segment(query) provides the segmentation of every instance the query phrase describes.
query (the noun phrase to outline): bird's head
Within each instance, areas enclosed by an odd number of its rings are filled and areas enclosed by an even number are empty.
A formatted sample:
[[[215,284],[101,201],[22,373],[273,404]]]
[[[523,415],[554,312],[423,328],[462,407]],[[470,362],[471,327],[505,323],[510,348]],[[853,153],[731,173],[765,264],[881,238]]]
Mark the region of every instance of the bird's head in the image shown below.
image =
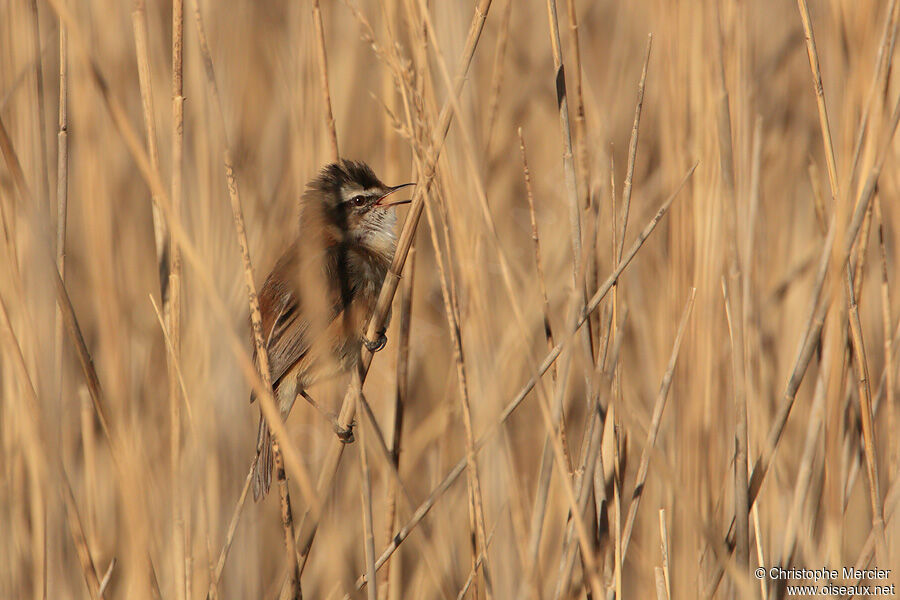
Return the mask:
[[[389,187],[380,181],[369,166],[362,162],[342,160],[324,167],[308,185],[303,197],[304,219],[310,207],[316,209],[328,236],[335,241],[361,245],[370,251],[391,256],[396,246],[396,216],[394,208],[411,200],[393,200],[389,198],[396,191],[415,184],[410,183]]]

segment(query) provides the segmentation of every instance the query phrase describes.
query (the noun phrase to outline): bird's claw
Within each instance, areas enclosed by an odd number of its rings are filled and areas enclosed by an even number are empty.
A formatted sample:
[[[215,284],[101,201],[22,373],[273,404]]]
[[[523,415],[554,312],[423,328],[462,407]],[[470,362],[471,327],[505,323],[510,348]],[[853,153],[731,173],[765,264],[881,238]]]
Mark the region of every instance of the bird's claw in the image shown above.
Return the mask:
[[[355,440],[353,429],[356,422],[351,422],[346,428],[342,427],[337,423],[335,423],[334,428],[335,433],[340,441],[346,444],[353,443]]]
[[[367,350],[373,353],[377,352],[383,349],[386,345],[387,339],[385,331],[380,331],[378,334],[378,338],[374,341],[368,339],[364,337],[364,344]]]

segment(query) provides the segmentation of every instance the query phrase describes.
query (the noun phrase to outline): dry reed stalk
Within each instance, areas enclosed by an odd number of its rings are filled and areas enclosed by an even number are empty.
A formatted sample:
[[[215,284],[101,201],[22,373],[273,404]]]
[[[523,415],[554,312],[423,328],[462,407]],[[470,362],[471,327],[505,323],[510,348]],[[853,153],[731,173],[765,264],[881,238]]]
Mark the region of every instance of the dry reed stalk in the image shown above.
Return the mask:
[[[93,84],[100,90],[106,108],[144,179],[158,198],[170,230],[185,257],[192,266],[200,267],[203,263],[197,250],[188,237],[181,221],[173,216],[168,196],[156,170],[152,166],[127,118],[121,105],[110,93],[108,83],[96,62],[88,51],[79,25],[67,8],[57,0],[49,0],[61,20],[68,26],[71,39],[89,62]],[[297,477],[302,492],[311,512],[318,515],[320,505],[310,482],[310,478],[296,448],[289,440],[272,395],[271,388],[267,390],[256,368],[248,356],[244,345],[229,325],[223,329],[230,348],[236,358],[243,373],[260,399],[260,405],[275,436],[280,437],[286,464]],[[208,272],[202,268],[196,268],[197,280],[207,294],[214,315],[226,324],[231,322],[221,297],[216,293],[214,284]],[[78,350],[78,354],[93,400],[100,389],[77,325],[73,329],[66,320],[67,326]],[[71,305],[57,274],[58,301],[64,304],[64,319],[71,311]],[[233,172],[230,168],[230,158],[226,157],[226,181],[233,184]],[[4,149],[2,131],[0,131],[0,150]],[[229,186],[230,195],[236,194],[236,190]],[[212,63],[205,63],[208,74]],[[102,405],[94,400],[95,408]],[[200,42],[205,45],[205,35]],[[239,240],[247,236],[239,236]]]
[[[813,196],[815,212],[820,231],[823,235],[827,235],[829,220],[825,208],[821,183],[819,169],[814,160],[810,159],[808,166],[808,170]]]
[[[62,477],[64,483],[62,492],[64,496],[67,519],[78,559],[81,564],[83,576],[91,598],[98,599],[103,598],[104,594],[93,559],[90,553],[81,517],[78,510],[71,484],[64,473]]]
[[[614,422],[613,427],[613,457],[614,461],[613,492],[613,506],[615,510],[614,537],[613,541],[614,549],[613,553],[614,563],[613,582],[614,596],[615,600],[623,600],[623,558],[622,545],[623,541],[622,534],[622,488],[624,472],[621,468],[622,464],[620,454],[621,447],[619,434],[620,426]],[[614,412],[612,419],[616,417]]]
[[[580,547],[582,560],[584,564],[585,577],[590,583],[590,588],[595,597],[601,597],[604,588],[600,579],[599,568],[592,542],[593,538],[589,533],[578,502],[572,481],[566,474],[568,467],[556,420],[544,394],[538,393],[537,398],[546,431],[556,463],[556,467],[562,475],[563,489]],[[568,373],[568,361],[564,359],[564,364],[560,374],[561,380],[558,389],[564,389]]]
[[[218,585],[224,569],[225,562],[233,542],[239,519],[251,485],[253,472],[259,457],[255,455],[248,471],[239,499],[234,508],[225,536],[225,542],[220,552],[211,575],[207,596],[207,600],[215,600],[218,596]]]
[[[426,214],[439,272],[443,303],[452,345],[466,442],[467,478],[470,536],[472,547],[471,565],[474,571],[479,555],[487,556],[487,549],[482,490],[474,448],[475,438],[462,342],[462,334],[456,289],[452,282],[453,278],[449,255],[451,250],[447,239],[447,257],[445,261],[438,241],[431,203],[426,203]],[[482,564],[485,594],[488,598],[492,597],[488,565],[485,559]],[[476,587],[476,598],[482,586]]]
[[[662,562],[662,567],[664,575],[665,597],[672,598],[670,571],[668,530],[665,509],[659,509],[659,521],[660,543]]]
[[[299,564],[296,558],[296,549],[294,535],[293,517],[288,484],[285,472],[283,455],[280,450],[278,438],[272,439],[273,466],[279,491],[280,513],[285,549],[285,559],[289,576],[289,597],[293,600],[300,600],[302,596],[300,581],[300,573]]]
[[[755,503],[751,509],[751,517],[754,530],[754,538],[757,557],[757,566],[763,567],[767,564],[764,553],[762,538],[762,533],[760,525],[759,510],[759,505]],[[769,597],[766,582],[762,578],[759,582],[760,588],[760,593],[762,600],[768,600]]]
[[[850,336],[855,356],[854,365],[858,382],[862,425],[869,478],[873,525],[880,543],[878,548],[883,548],[883,517],[874,451],[874,433],[872,425],[871,393],[868,381],[868,368],[856,301],[861,283],[865,254],[864,250],[867,239],[872,212],[871,204],[867,203],[864,214],[857,261],[857,279],[855,287],[852,274],[848,268],[846,283],[850,316]],[[837,202],[839,191],[834,160],[834,150],[832,145],[817,53],[805,0],[797,0],[807,38],[807,47],[815,84],[826,156],[829,160],[829,179],[836,212],[840,212]],[[895,32],[894,19],[896,1],[888,6],[888,13],[876,61],[876,65],[858,134],[852,169],[855,173],[861,145],[875,91],[882,72],[886,72],[890,59],[884,55],[885,46],[892,45]],[[849,194],[854,193],[851,186]]]
[[[804,445],[803,453],[798,468],[791,505],[784,528],[784,533],[780,553],[774,555],[772,564],[784,564],[794,552],[797,532],[800,526],[803,507],[809,492],[819,435],[824,424],[826,385],[832,365],[827,356],[823,356],[821,363],[822,368],[817,378]]]
[[[375,563],[375,553],[374,530],[372,503],[371,476],[366,448],[366,426],[361,422],[358,428],[359,438],[358,448],[360,457],[360,467],[362,482],[360,489],[364,538],[364,553],[366,564],[367,581],[371,583],[367,587],[367,600],[377,600],[378,596]],[[363,401],[363,395],[358,376],[354,376],[357,395],[357,414],[362,414],[361,405]]]
[[[850,326],[851,338],[854,355],[853,363],[857,378],[861,420],[872,513],[872,526],[876,536],[879,557],[886,560],[886,552],[884,536],[884,528],[883,509],[877,463],[875,445],[872,403],[868,364],[862,332],[857,301],[853,288],[851,274],[847,270],[847,287],[849,296]]]
[[[389,446],[391,462],[399,473],[399,464],[404,416],[409,397],[409,380],[411,313],[414,285],[416,249],[412,247],[407,259],[406,273],[401,290],[400,310],[397,315],[398,324],[396,390],[394,395],[392,427],[390,431]],[[390,539],[396,526],[396,505],[398,486],[392,481],[388,486],[388,494],[386,516],[386,539]],[[383,595],[389,599],[391,566],[390,562],[385,570],[383,589]]]
[[[41,195],[39,201],[47,203],[48,215],[52,212],[48,181],[49,173],[49,164],[46,145],[47,137],[47,131],[45,115],[45,96],[43,76],[43,64],[41,42],[40,24],[37,0],[30,0],[29,6],[31,14],[32,36],[32,50],[34,57],[34,72],[36,105],[33,114],[35,118],[35,134],[37,138],[37,164],[39,169],[38,184],[38,190]]]
[[[884,360],[886,377],[885,398],[887,406],[887,413],[888,431],[896,431],[897,420],[894,399],[894,365],[891,331],[892,323],[890,299],[890,289],[884,231],[884,220],[881,209],[880,197],[876,199],[875,209],[878,220],[879,244],[881,263],[882,330],[884,338]],[[897,461],[900,445],[895,437],[891,437],[889,444],[888,464],[892,469]]]
[[[153,171],[159,172],[160,168],[155,121],[155,113],[149,59],[146,8],[146,0],[135,0],[132,17],[143,117],[145,126],[147,151]],[[169,313],[169,296],[168,292],[169,266],[168,254],[170,245],[168,229],[159,206],[159,198],[154,193],[151,205],[156,253],[164,315]]]
[[[654,573],[655,587],[657,595],[657,600],[668,600],[669,596],[667,596],[665,575],[662,568],[657,566],[658,567],[654,567]]]
[[[513,0],[507,0],[503,10],[494,56],[488,104],[488,111],[487,124],[485,128],[485,155],[490,160],[492,139],[499,107],[500,94],[504,75],[504,62],[506,55],[506,49],[509,36],[509,26],[511,18]]]
[[[320,72],[320,86],[323,97],[326,130],[329,138],[332,160],[337,162],[340,158],[335,121],[333,115],[330,93],[324,34],[324,27],[319,0],[312,0],[312,10],[315,29],[316,41],[317,59]]]
[[[618,238],[618,244],[615,251],[614,260],[618,261],[622,255],[629,217],[637,150],[638,145],[640,124],[648,69],[653,39],[652,34],[648,34],[645,54],[637,94],[637,99],[635,105],[633,123],[629,142],[628,159],[622,193],[622,220],[621,233]],[[611,166],[611,177],[615,175]]]
[[[590,415],[582,442],[580,466],[577,471],[580,475],[576,480],[576,492],[578,499],[578,507],[582,514],[588,509],[595,479],[595,473],[603,473],[602,453],[600,447],[603,430],[603,421],[601,417],[600,394],[596,393],[594,397],[590,408]],[[559,599],[567,593],[578,552],[570,550],[574,532],[574,523],[569,519],[564,537],[554,598]]]
[[[837,211],[832,216],[827,236],[822,251],[802,340],[790,376],[767,437],[754,464],[749,483],[749,496],[751,504],[756,499],[784,430],[800,385],[817,346],[829,305],[829,298],[822,295],[827,270],[836,232]],[[845,242],[837,263],[838,268],[843,269],[849,259],[852,248],[861,227],[867,207],[873,196],[892,140],[900,118],[900,99],[899,97],[892,114],[885,138],[880,146],[875,163],[871,168],[847,229]],[[720,565],[715,569],[710,582],[704,593],[704,598],[714,594],[721,579],[722,569]],[[733,529],[729,529],[725,544],[730,552]]]
[[[167,305],[168,336],[171,344],[168,360],[168,383],[170,430],[170,465],[172,481],[171,496],[172,540],[174,547],[172,554],[175,594],[175,599],[186,600],[187,575],[185,568],[185,529],[181,506],[183,499],[181,495],[181,403],[177,363],[181,360],[182,307],[182,259],[178,245],[170,242],[169,255],[170,264],[168,289],[170,301]],[[179,217],[182,213],[184,154],[183,36],[184,22],[184,0],[172,0],[172,156],[172,177],[170,199],[173,213]]]
[[[65,259],[68,209],[68,66],[66,28],[61,24],[59,34],[59,74],[56,189],[56,266],[63,281],[65,281]],[[54,368],[56,375],[56,401],[58,406],[63,406],[64,327],[60,308],[54,305]],[[62,412],[60,409],[54,428],[53,434],[61,439],[63,428]],[[44,594],[47,594],[47,559],[44,563]],[[43,112],[42,107],[40,111],[43,125]],[[48,204],[53,205],[48,195]],[[42,70],[39,66],[38,73]]]
[[[716,10],[716,38],[718,49],[718,77],[719,93],[717,105],[717,123],[720,163],[725,190],[724,199],[728,242],[726,268],[730,283],[727,287],[726,305],[730,306],[735,319],[730,322],[733,393],[732,401],[735,415],[734,438],[734,513],[736,517],[735,554],[739,571],[747,571],[749,564],[749,516],[750,502],[748,492],[748,426],[747,421],[745,344],[743,315],[742,268],[738,239],[739,227],[732,134],[730,98],[726,83],[724,42],[721,19],[717,5]]]
[[[261,314],[244,221],[242,204],[234,171],[231,147],[215,76],[214,68],[197,0],[193,0],[195,22],[208,85],[214,101],[224,143],[223,164],[235,230],[241,254],[251,320],[251,327],[258,365],[267,397],[260,404],[267,422],[275,435],[272,445],[273,461],[278,483],[281,508],[281,518],[288,561],[292,563],[290,585],[293,599],[301,597],[299,576],[302,569],[296,558],[295,538],[289,488],[287,483],[281,446],[290,444],[286,435],[272,427],[272,421],[283,419],[272,398],[272,383],[267,351],[263,338]],[[316,511],[318,502],[311,485],[311,480],[304,466],[301,470],[300,485],[309,504],[308,510]],[[272,407],[263,408],[271,401]]]
[[[571,471],[571,464],[563,435],[565,430],[562,426],[562,404],[568,370],[569,353],[564,357],[563,378],[558,386],[552,411],[552,421],[560,439],[557,441],[548,439],[555,434],[549,431],[545,440],[545,448],[540,479],[540,486],[535,505],[532,535],[532,540],[539,540],[552,464],[548,459],[548,442],[555,442],[551,446],[553,453],[560,452],[565,466],[563,472],[568,475]],[[488,206],[485,193],[472,158],[474,146],[469,138],[467,128],[463,125],[461,132],[469,151],[465,154],[469,168],[475,176],[476,195],[498,256],[502,277],[509,299],[509,305],[512,309],[523,336],[527,342],[527,326],[512,281],[509,265]],[[596,571],[593,565],[594,560],[588,545],[589,538],[581,515],[576,508],[577,504],[571,481],[566,476],[564,480],[571,511],[576,523],[583,552],[583,559],[592,567],[587,570],[594,589],[599,590],[600,586]],[[436,41],[435,50],[445,83],[450,84],[450,75]],[[593,355],[588,339],[583,336],[585,355],[591,360]],[[459,120],[464,121],[462,112],[456,98],[451,99]],[[532,372],[537,372],[537,365],[530,353],[526,353]],[[433,31],[433,24],[425,11],[425,25]],[[546,393],[542,389],[539,396],[544,407]],[[583,272],[579,270],[574,280],[582,281]],[[572,309],[573,319],[577,319],[578,310]],[[536,543],[531,548],[534,557]]]
[[[558,110],[563,141],[564,180],[569,204],[572,249],[573,253],[573,269],[576,276],[581,266],[581,218],[577,190],[577,181],[573,156],[573,146],[571,130],[569,122],[568,100],[566,86],[565,68],[562,60],[556,0],[547,0],[547,7],[550,31],[551,51],[553,57]],[[576,280],[576,289],[581,289],[581,284]]]
[[[839,188],[835,155],[816,45],[807,4],[805,0],[798,0],[798,7],[806,41],[806,45],[816,98],[820,129],[821,130],[831,195],[831,209],[836,218],[836,235],[840,236],[842,232],[841,227],[845,221],[846,203],[840,193]],[[826,526],[832,552],[832,556],[839,545],[837,528],[840,517],[840,500],[835,498],[839,493],[835,484],[836,477],[828,478],[829,488],[826,492]],[[836,405],[831,407],[830,412],[826,418],[826,430],[825,443],[827,456],[826,464],[836,466],[838,441],[842,424]],[[829,390],[829,397],[836,397],[839,385],[838,370],[833,370]],[[834,335],[835,327],[830,327],[832,333],[824,340],[825,344],[837,347],[839,336],[842,342],[843,336]],[[831,313],[830,321],[835,324],[838,317]],[[831,263],[836,262],[836,256],[831,255]],[[837,269],[832,269],[833,273],[837,274]]]
[[[410,513],[416,508],[411,496],[404,484],[397,469],[393,464],[392,456],[376,418],[364,395],[360,395],[360,403],[372,429],[374,444],[383,460],[387,471],[391,478],[391,482],[401,494]],[[433,578],[443,598],[447,597],[442,585],[443,583],[438,576],[437,561],[433,555],[432,546],[426,542],[420,543],[425,564],[429,571],[428,575]],[[368,574],[364,574],[357,578],[356,589],[358,591],[368,582]],[[426,538],[430,536],[429,529],[423,525],[424,534]],[[375,563],[376,571],[384,565],[384,561]]]
[[[693,306],[696,294],[696,288],[692,288],[678,327],[667,367],[662,379],[654,407],[646,440],[644,444],[632,494],[629,503],[623,531],[622,554],[626,555],[638,509],[642,498],[648,472],[651,455],[655,445],[668,395],[678,358],[681,344]]]
[[[188,424],[191,429],[191,433],[196,433],[194,426],[194,421],[190,402],[188,401],[187,387],[185,383],[184,375],[179,364],[175,363],[176,376],[180,391],[184,400],[186,410],[188,417]],[[174,351],[174,347],[165,326],[164,316],[152,295],[149,298],[158,321],[170,358]]]
[[[407,218],[400,233],[395,254],[381,290],[375,309],[367,327],[366,339],[375,339],[382,328],[394,295],[424,207],[424,197],[436,174],[436,164],[451,124],[453,112],[448,101],[442,109],[431,147],[426,154],[426,168],[423,172],[425,178],[417,184]],[[480,0],[476,8],[465,43],[458,74],[456,78],[451,97],[456,97],[461,93],[467,72],[479,40],[492,0]],[[328,449],[316,488],[322,497],[330,495],[333,481],[343,453],[343,443],[336,439]],[[299,543],[302,568],[305,564],[318,527],[318,516],[307,511],[301,523]],[[352,422],[355,411],[355,403],[348,392],[343,401],[339,415],[339,422],[344,428]],[[367,348],[361,348],[362,375],[367,374],[373,355]]]
[[[587,301],[585,285],[585,275],[588,271],[582,264],[582,235],[581,210],[579,205],[577,184],[578,180],[575,167],[572,135],[569,116],[565,69],[562,56],[556,0],[547,0],[547,6],[552,57],[553,55],[557,105],[563,142],[563,156],[564,180],[569,208],[573,262],[573,280],[576,292],[583,306]],[[585,357],[593,358],[593,346],[592,333],[589,327],[580,331],[582,347]],[[589,369],[584,375],[589,378]],[[585,382],[590,388],[590,381]]]
[[[117,561],[114,556],[110,561],[110,562],[104,575],[101,581],[100,580],[99,594],[102,598],[112,579],[112,577]]]
[[[869,534],[853,566],[857,569],[864,569],[871,562],[876,546],[876,537],[874,529]],[[892,483],[885,497],[885,520],[889,524],[896,511],[897,505],[900,500],[900,485],[896,478]],[[862,580],[857,580],[857,584]]]
[[[806,0],[797,0],[806,42],[806,46],[813,80],[821,131],[823,138],[828,176],[832,195],[832,208],[840,214],[839,205],[840,200],[836,162],[823,86],[818,54],[812,29],[809,11]]]
[[[566,6],[570,36],[571,55],[574,67],[575,131],[575,152],[577,163],[576,171],[580,178],[578,182],[584,195],[582,208],[586,209],[590,204],[589,182],[590,178],[587,153],[587,129],[582,79],[583,75],[581,53],[579,39],[578,18],[576,13],[575,0],[566,0]]]
[[[761,327],[756,323],[753,339],[755,347],[751,349],[750,332],[753,323],[752,316],[759,313],[759,306],[753,306],[754,297],[751,293],[752,277],[756,252],[757,223],[759,215],[763,135],[762,128],[762,116],[758,114],[755,120],[751,145],[750,172],[750,182],[746,220],[747,226],[743,248],[746,263],[743,268],[741,285],[742,289],[743,325],[747,360],[745,366],[745,381],[748,397],[753,398],[759,396],[759,380],[754,382],[751,376],[751,361],[755,351],[757,356],[760,352]],[[750,453],[748,447],[748,458]]]
[[[558,383],[553,405],[552,418],[559,437],[559,444],[553,444],[549,432],[545,438],[538,492],[536,496],[532,522],[532,532],[529,559],[532,565],[536,562],[553,465],[551,452],[562,451],[566,487],[571,487],[571,460],[568,453],[568,445],[566,440],[563,410],[563,400],[566,388],[570,356],[567,352],[563,360],[563,379]],[[491,239],[498,255],[501,271],[511,307],[523,336],[527,342],[527,326],[513,285],[508,261],[500,243],[496,227],[487,204],[486,196],[482,184],[475,176],[477,196],[485,220],[491,233]],[[574,508],[577,503],[573,501],[570,510],[579,528],[579,540],[586,554],[589,549],[584,545],[588,540],[581,513]],[[477,171],[471,159],[473,146],[468,137],[466,127],[462,127],[463,138],[470,151],[466,155],[470,169],[475,175]],[[449,75],[439,49],[435,46],[444,79],[449,83]],[[590,363],[593,358],[590,340],[583,336],[585,354]],[[593,587],[599,588],[595,570],[592,566],[588,571]],[[538,372],[535,359],[527,354],[532,372]],[[464,118],[456,101],[453,106],[461,122]],[[573,319],[577,318],[578,310],[577,304],[569,311]],[[576,273],[576,281],[582,281],[583,271]],[[587,564],[593,564],[593,556],[583,558]],[[539,394],[543,402],[546,393],[542,389]],[[570,500],[577,495],[571,490],[568,496]],[[592,248],[594,244],[592,240],[585,248]],[[586,375],[588,385],[591,379]],[[582,268],[587,262],[581,261]],[[430,26],[430,21],[426,18],[426,23]]]
[[[876,57],[875,69],[864,104],[858,127],[852,155],[848,193],[853,194],[857,185],[858,173],[864,141],[866,136],[869,118],[877,95],[876,91],[880,88],[879,83],[887,84],[887,74],[892,61],[892,52],[897,33],[898,17],[900,13],[897,9],[900,4],[895,0],[890,0],[886,9],[886,16]]]
[[[482,563],[486,558],[485,553],[481,553],[477,556],[476,561],[471,569],[463,586],[460,590],[457,596],[457,600],[463,600],[472,584],[473,583]],[[496,522],[488,536],[486,545],[489,549],[490,544],[493,539],[497,524]]]
[[[621,275],[666,213],[674,200],[690,178],[697,166],[696,162],[687,172],[675,190],[663,203],[659,209],[642,230],[633,244],[612,273],[598,289],[588,304],[586,311],[579,319],[576,327],[581,327],[585,322],[592,311],[596,309],[608,293],[613,284]],[[376,561],[376,569],[380,568],[429,512],[436,502],[450,487],[466,468],[466,457],[462,457],[416,509],[410,519],[396,534]],[[476,441],[476,452],[481,450],[493,436],[509,419],[536,384],[533,376],[506,406],[497,419]],[[558,357],[563,346],[568,344],[577,333],[577,329],[572,331],[549,352],[539,366],[538,376],[547,372]],[[363,584],[361,578],[357,580],[358,589]]]
[[[524,179],[529,210],[535,265],[543,311],[543,327],[549,351],[553,349],[554,345],[552,329],[550,321],[550,309],[543,264],[541,256],[540,241],[537,224],[531,178],[527,160],[525,143],[521,126],[518,127],[518,134],[523,167]],[[554,365],[554,370],[552,375],[553,381],[556,381],[556,369]]]
[[[538,577],[538,556],[546,507],[547,503],[552,465],[552,457],[549,441],[545,439],[541,462],[538,491],[535,497],[535,507],[532,514],[531,527],[531,536],[528,548],[526,572],[531,573],[531,585],[535,584],[533,579]],[[548,347],[552,351],[554,344],[550,318],[550,309],[540,249],[540,241],[537,226],[530,172],[528,166],[524,139],[521,126],[518,131],[525,184],[532,230],[532,236],[536,269],[543,306],[543,320],[544,332]],[[554,362],[551,379],[554,384],[559,384],[557,366]],[[560,414],[559,422],[564,431],[565,418]]]
[[[59,83],[58,108],[57,153],[56,204],[56,263],[61,279],[65,280],[65,258],[68,206],[68,55],[66,27],[61,24],[59,34]],[[55,311],[54,367],[55,365],[57,392],[56,396],[58,404],[62,406],[63,374],[63,348],[64,328],[60,309],[56,306]],[[56,427],[57,435],[61,435],[62,422],[61,417]]]
[[[87,588],[92,598],[102,598],[98,575],[88,547],[87,540],[75,499],[58,449],[48,450],[46,446],[53,443],[42,417],[42,411],[39,406],[39,399],[25,362],[20,343],[12,326],[5,302],[0,296],[0,317],[10,344],[14,360],[22,386],[26,392],[23,399],[28,405],[28,412],[34,418],[22,424],[27,436],[31,436],[34,442],[33,446],[39,455],[34,463],[36,471],[34,477],[39,480],[50,481],[49,474],[53,474],[66,485],[60,486],[68,524]],[[46,596],[47,591],[45,579],[43,582],[42,595]]]

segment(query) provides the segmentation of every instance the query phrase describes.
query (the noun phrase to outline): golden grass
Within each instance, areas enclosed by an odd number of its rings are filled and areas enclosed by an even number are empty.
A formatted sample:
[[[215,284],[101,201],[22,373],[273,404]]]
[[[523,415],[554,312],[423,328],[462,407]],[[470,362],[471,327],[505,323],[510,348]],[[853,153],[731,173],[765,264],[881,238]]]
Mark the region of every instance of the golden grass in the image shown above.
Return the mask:
[[[900,2],[667,2],[350,0],[294,3],[0,0],[0,483],[0,598],[279,598],[420,598],[781,597],[784,583],[753,576],[758,565],[815,569],[853,566],[900,570],[896,364],[898,337],[896,277],[900,182],[894,135],[900,112],[893,68]],[[364,356],[363,389],[346,377],[310,391],[330,417],[299,401],[285,424],[273,423],[286,482],[262,503],[246,502],[259,408],[247,404],[251,386],[268,416],[277,414],[269,384],[251,363],[256,288],[294,234],[302,186],[339,152],[370,163],[386,183],[419,182],[369,337],[394,305],[386,350]],[[356,441],[342,444],[334,429],[353,425]]]

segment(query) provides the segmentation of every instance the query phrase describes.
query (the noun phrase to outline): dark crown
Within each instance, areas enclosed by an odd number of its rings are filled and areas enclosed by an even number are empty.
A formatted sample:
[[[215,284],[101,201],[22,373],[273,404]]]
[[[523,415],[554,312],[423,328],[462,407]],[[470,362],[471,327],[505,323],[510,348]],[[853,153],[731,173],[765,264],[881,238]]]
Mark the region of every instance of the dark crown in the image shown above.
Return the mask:
[[[339,198],[341,189],[345,184],[352,182],[364,189],[376,187],[384,187],[382,183],[377,177],[369,166],[363,162],[342,159],[338,162],[329,164],[322,168],[317,177],[310,182],[308,186],[309,190],[329,193]]]

